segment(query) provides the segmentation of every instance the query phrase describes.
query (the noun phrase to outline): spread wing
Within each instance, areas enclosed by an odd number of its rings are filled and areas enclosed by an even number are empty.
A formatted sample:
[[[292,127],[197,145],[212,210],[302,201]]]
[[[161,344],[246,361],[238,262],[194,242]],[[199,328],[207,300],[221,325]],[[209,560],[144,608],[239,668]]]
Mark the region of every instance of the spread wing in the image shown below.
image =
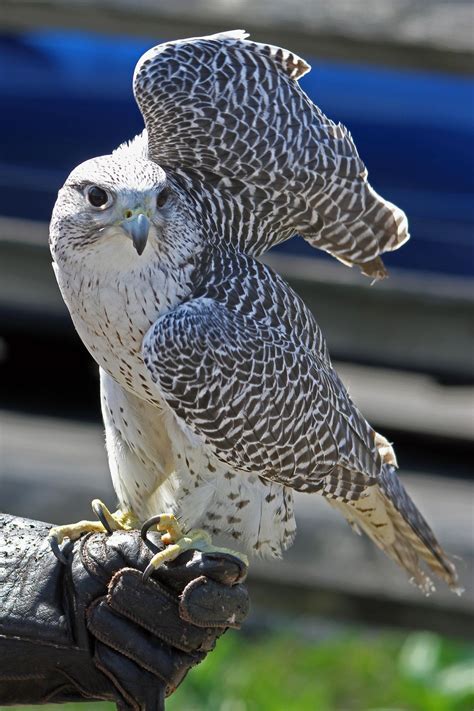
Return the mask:
[[[193,184],[197,199],[212,201],[221,221],[250,215],[257,220],[260,229],[250,231],[245,250],[253,254],[259,254],[298,231],[314,246],[323,249],[347,264],[358,263],[364,272],[376,277],[385,274],[379,254],[397,248],[408,239],[407,222],[403,212],[377,194],[368,183],[366,169],[346,128],[329,120],[301,89],[297,80],[310,69],[306,62],[287,50],[246,40],[246,32],[234,31],[211,36],[164,43],[150,50],[139,61],[134,74],[134,93],[147,127],[149,157]]]
[[[375,434],[353,404],[325,354],[326,350],[318,328],[298,298],[278,277],[250,258],[239,258],[246,263],[241,270],[231,271],[215,261],[208,270],[214,277],[192,299],[160,318],[146,336],[144,347],[145,363],[168,403],[180,419],[213,450],[215,456],[232,468],[250,472],[303,491],[321,490],[331,495],[336,488],[341,497],[356,497],[379,474],[382,463],[376,447]],[[308,318],[309,328],[299,335],[304,318]]]

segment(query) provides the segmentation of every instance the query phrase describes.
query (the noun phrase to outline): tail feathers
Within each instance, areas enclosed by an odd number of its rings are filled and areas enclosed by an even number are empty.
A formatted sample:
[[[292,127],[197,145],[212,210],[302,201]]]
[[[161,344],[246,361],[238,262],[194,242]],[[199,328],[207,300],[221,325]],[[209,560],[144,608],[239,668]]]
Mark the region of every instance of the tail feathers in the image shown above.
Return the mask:
[[[367,487],[367,494],[356,501],[347,502],[329,501],[331,505],[340,510],[354,528],[365,532],[384,553],[406,570],[415,584],[428,596],[435,588],[430,577],[423,568],[423,562],[438,577],[446,582],[453,591],[459,594],[463,591],[459,586],[456,570],[437,541],[431,529],[414,504],[403,487],[392,466],[385,466],[380,483]]]

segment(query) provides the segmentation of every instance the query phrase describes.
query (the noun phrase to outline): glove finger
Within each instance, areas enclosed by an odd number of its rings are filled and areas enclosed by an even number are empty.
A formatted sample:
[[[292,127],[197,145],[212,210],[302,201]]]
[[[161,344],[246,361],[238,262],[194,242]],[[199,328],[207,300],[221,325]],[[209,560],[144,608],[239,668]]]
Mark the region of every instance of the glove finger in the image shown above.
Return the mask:
[[[182,620],[179,609],[179,600],[159,583],[153,580],[144,581],[140,572],[132,569],[124,569],[115,575],[109,585],[109,590],[107,600],[108,605],[119,614],[131,620],[141,627],[175,648],[187,652],[208,651],[214,647],[215,641],[215,632],[210,629]]]
[[[117,706],[120,711],[164,711],[165,707],[164,702],[166,691],[166,684],[148,672],[120,653],[98,641],[95,648],[94,664],[113,682],[122,700],[117,701]]]
[[[119,653],[117,659],[109,654],[107,658],[113,660],[118,679],[129,679],[129,685],[134,683],[141,684],[140,675],[146,672],[154,676],[153,682],[155,686],[160,684],[166,688],[166,694],[171,693],[179,685],[190,668],[201,661],[205,655],[201,652],[187,653],[173,648],[152,632],[142,628],[120,615],[115,614],[104,599],[93,604],[88,611],[88,627],[95,638],[108,648]],[[122,677],[121,664],[129,675]],[[126,663],[135,663],[132,667]],[[109,668],[108,662],[104,665]],[[121,662],[120,657],[126,661]],[[106,653],[102,650],[102,655]]]
[[[157,569],[152,576],[155,580],[159,580],[167,586],[180,591],[192,580],[200,576],[205,576],[225,585],[230,586],[243,582],[247,575],[247,567],[242,560],[230,554],[222,553],[204,553],[199,551],[191,550],[182,554],[175,560]]]
[[[179,610],[181,618],[195,625],[210,628],[225,628],[229,627],[240,628],[242,622],[248,614],[250,605],[248,593],[246,587],[240,584],[229,587],[216,582],[208,578],[202,576],[191,581],[184,590],[180,598]]]
[[[132,566],[137,569],[144,570],[147,566],[151,558],[151,553],[141,539],[138,531],[117,531],[110,535],[106,535],[102,533],[93,533],[82,538],[79,543],[79,558],[75,565],[85,568],[93,580],[101,581],[106,584],[115,572],[125,567]]]

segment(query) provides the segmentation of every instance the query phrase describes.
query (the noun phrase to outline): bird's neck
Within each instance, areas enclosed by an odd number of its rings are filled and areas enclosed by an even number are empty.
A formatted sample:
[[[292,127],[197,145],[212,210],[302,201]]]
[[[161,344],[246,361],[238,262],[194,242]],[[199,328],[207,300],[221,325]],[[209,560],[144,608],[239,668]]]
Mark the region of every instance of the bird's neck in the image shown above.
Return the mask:
[[[141,358],[142,341],[146,333],[159,317],[176,306],[188,297],[193,287],[192,278],[194,266],[191,262],[170,270],[159,266],[158,260],[150,260],[124,272],[114,268],[95,270],[93,259],[83,255],[65,263],[53,264],[60,289],[75,326],[82,340],[97,363],[124,387],[148,399],[147,394],[151,384],[148,380],[148,374]]]

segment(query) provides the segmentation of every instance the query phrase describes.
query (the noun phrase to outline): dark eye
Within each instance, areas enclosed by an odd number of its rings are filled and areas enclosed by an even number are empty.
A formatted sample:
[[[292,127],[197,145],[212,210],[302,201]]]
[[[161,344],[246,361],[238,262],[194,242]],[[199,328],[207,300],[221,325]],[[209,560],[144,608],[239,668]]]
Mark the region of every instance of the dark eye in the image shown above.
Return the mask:
[[[168,188],[164,188],[157,196],[156,200],[156,204],[158,208],[162,208],[166,203],[168,200],[170,193],[169,189]]]
[[[99,208],[107,206],[107,205],[111,199],[108,193],[103,189],[95,185],[93,185],[87,189],[86,195],[89,202],[93,207]]]

